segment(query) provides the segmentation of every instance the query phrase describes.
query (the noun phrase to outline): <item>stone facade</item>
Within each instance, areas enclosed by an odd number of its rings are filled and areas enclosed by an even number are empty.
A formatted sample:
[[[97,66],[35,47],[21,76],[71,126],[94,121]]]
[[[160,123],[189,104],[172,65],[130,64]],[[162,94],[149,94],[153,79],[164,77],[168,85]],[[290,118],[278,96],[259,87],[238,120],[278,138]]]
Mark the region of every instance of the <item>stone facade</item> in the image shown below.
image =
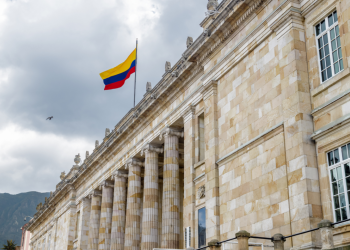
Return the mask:
[[[295,234],[318,227],[322,220],[339,221],[350,218],[350,167],[347,161],[350,157],[350,0],[247,0],[243,1],[227,0],[217,1],[209,0],[207,16],[201,23],[204,32],[196,39],[189,38],[185,41],[187,48],[178,62],[165,64],[165,73],[159,83],[152,88],[148,83],[146,95],[134,109],[130,110],[112,130],[106,130],[106,136],[100,143],[96,140],[94,152],[87,155],[81,166],[79,154],[70,172],[62,175],[56,189],[46,203],[38,207],[37,213],[27,227],[31,234],[31,247],[35,250],[44,246],[49,250],[73,249],[136,250],[197,248],[210,243],[210,250],[225,246],[214,243],[239,236],[237,248],[248,249],[248,236],[273,237],[273,244],[279,249],[325,249],[342,246],[350,242],[350,223],[345,223],[285,239],[281,235]],[[250,238],[249,242],[267,243],[262,239]]]

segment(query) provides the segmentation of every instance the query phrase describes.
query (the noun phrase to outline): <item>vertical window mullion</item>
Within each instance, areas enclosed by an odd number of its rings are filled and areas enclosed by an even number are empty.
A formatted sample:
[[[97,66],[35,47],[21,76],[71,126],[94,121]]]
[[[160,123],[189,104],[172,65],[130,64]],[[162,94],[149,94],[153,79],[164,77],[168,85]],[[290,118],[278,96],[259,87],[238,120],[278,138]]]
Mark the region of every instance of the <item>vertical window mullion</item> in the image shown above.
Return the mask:
[[[328,43],[329,49],[329,53],[331,64],[332,78],[335,74],[334,67],[333,55],[332,42],[330,34],[330,30],[332,29],[327,29],[326,31],[329,42]],[[327,24],[328,22],[328,18],[326,18],[327,20]],[[327,81],[329,79],[328,77]]]
[[[329,178],[330,182],[331,196],[331,200],[332,208],[334,209],[332,209],[334,221],[336,221],[335,209],[334,200],[334,195],[333,191],[332,184],[333,183],[331,177],[331,173],[332,169],[329,169]],[[328,153],[327,156],[328,158]]]
[[[343,176],[344,193],[345,197],[346,206],[347,216],[347,220],[349,217],[349,203],[348,199],[346,182],[345,167],[344,164],[340,164],[342,170]],[[340,152],[340,156],[342,160],[342,156]]]

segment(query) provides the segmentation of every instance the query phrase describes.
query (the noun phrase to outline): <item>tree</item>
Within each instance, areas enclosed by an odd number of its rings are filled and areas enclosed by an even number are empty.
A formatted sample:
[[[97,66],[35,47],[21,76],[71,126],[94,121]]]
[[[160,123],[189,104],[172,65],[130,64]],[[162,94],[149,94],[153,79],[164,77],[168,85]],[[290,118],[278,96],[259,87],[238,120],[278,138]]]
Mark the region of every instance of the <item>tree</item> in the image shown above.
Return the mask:
[[[7,240],[7,245],[3,245],[3,248],[1,249],[6,250],[15,250],[16,246],[17,246],[15,242],[11,240]]]

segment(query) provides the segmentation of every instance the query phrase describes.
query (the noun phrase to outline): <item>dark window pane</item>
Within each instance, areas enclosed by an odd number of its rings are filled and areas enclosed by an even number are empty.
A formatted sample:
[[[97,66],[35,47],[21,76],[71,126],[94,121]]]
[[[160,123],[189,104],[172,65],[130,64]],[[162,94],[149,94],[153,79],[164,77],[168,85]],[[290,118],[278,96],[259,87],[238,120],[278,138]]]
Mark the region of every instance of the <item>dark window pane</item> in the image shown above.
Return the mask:
[[[342,208],[341,211],[342,216],[342,220],[346,220],[347,219],[347,215],[346,208]]]
[[[338,61],[338,55],[336,50],[334,53],[333,51],[333,60],[334,62]]]
[[[339,35],[337,38],[337,48],[341,46],[340,37]]]
[[[338,21],[337,17],[337,13],[336,10],[333,14],[334,20],[334,22],[337,22]]]
[[[320,25],[319,23],[316,27],[316,33],[317,37],[321,32],[320,29]]]
[[[324,36],[323,34],[323,40],[324,44],[328,44],[328,37],[326,33]]]
[[[329,67],[331,65],[330,56],[327,56],[326,59],[326,66]]]
[[[333,15],[330,15],[328,18],[328,24],[330,27],[333,23]]]
[[[348,190],[350,190],[350,177],[346,179],[347,189]]]
[[[341,167],[338,167],[336,168],[337,172],[337,180],[339,180],[343,178],[342,171]]]
[[[325,52],[325,56],[328,56],[329,54],[329,47],[327,44],[324,48]]]
[[[326,71],[326,70],[322,72],[322,81],[323,81],[327,80]]]
[[[335,183],[332,183],[333,193],[333,195],[337,195],[338,193],[338,189],[337,182],[333,182]]]
[[[325,59],[321,60],[321,70],[324,70],[325,68],[325,60],[323,60]]]
[[[340,70],[343,70],[343,60],[342,59],[339,61],[340,65]]]
[[[321,32],[325,31],[326,27],[325,20],[321,22]]]
[[[339,208],[340,207],[339,200],[339,196],[334,196],[333,200],[334,198],[334,205],[335,209]]]
[[[324,53],[323,49],[320,49],[319,52],[320,55],[320,59],[323,59],[324,55]]]
[[[332,51],[336,50],[337,48],[336,44],[336,40],[333,40],[331,43],[332,47]]]
[[[336,221],[338,222],[342,220],[341,219],[340,210],[335,210],[336,217]]]
[[[331,68],[330,66],[328,69],[327,67],[327,76],[328,78],[332,77],[332,73]]]
[[[323,45],[322,37],[318,39],[318,43],[320,49]]]
[[[336,36],[339,36],[339,29],[338,24],[335,28]]]
[[[339,71],[339,63],[338,62],[334,64],[334,71],[336,75]]]
[[[344,191],[344,189],[343,180],[339,180],[341,181],[338,181],[338,189],[339,193],[343,193]]]
[[[341,60],[342,56],[342,52],[340,47],[338,50],[339,57]]]
[[[340,197],[340,203],[341,207],[342,207],[346,206],[345,195],[346,194],[342,194],[338,197]]]
[[[334,164],[333,151],[331,152],[329,152],[328,155],[329,166],[333,165]]]
[[[206,245],[206,209],[204,208],[198,210],[198,246],[201,247]]]
[[[349,157],[348,156],[347,152],[348,154],[347,147],[346,145],[342,147],[342,156],[343,160],[345,160]],[[345,171],[346,173],[346,169],[345,167]]]
[[[340,161],[339,150],[337,149],[335,150],[334,151],[334,155],[335,163],[338,163]],[[339,175],[338,174],[338,177],[341,178],[343,177],[339,177]]]
[[[350,167],[349,163],[345,163],[347,164],[344,164],[345,171],[345,175],[348,176],[350,175]],[[350,192],[350,187],[349,190]]]
[[[332,41],[335,37],[335,32],[334,27],[330,32],[331,39]]]
[[[333,182],[337,180],[336,171],[336,169],[332,169],[334,170],[331,170],[331,181]]]

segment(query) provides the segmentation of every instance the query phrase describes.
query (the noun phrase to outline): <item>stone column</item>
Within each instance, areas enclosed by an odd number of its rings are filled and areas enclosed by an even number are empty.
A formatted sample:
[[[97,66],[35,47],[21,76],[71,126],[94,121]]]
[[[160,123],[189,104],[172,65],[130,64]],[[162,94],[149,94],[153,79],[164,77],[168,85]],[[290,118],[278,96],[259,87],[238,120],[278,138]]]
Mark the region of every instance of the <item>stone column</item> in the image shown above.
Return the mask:
[[[284,242],[287,240],[285,240],[283,235],[278,233],[274,235],[271,240],[274,244],[274,250],[284,250]]]
[[[118,170],[113,174],[114,182],[115,180],[114,187],[113,212],[112,219],[111,247],[110,250],[124,250],[125,234],[126,210],[126,190],[127,178],[128,176],[126,171],[122,171]]]
[[[99,250],[110,250],[111,230],[112,224],[112,220],[113,198],[113,189],[114,185],[113,181],[103,181],[100,186],[100,191],[102,188],[102,194],[101,215],[100,219],[99,238]]]
[[[163,180],[161,179],[159,179],[158,192],[158,226],[158,246],[161,246],[162,237],[162,206],[163,184]]]
[[[140,224],[141,220],[140,216],[141,212],[141,201],[142,197],[141,186],[141,166],[143,166],[142,162],[135,158],[131,158],[127,163],[126,166],[129,170],[128,179],[128,185],[127,208],[126,216],[125,237],[125,241],[124,250],[140,250],[141,239],[140,230]]]
[[[207,242],[214,239],[216,240],[220,240],[220,213],[219,190],[219,174],[216,162],[219,158],[219,153],[218,146],[219,140],[218,131],[217,98],[217,81],[211,81],[204,86],[203,97],[205,108],[204,116],[205,132],[205,188],[206,210],[206,236]]]
[[[248,240],[250,237],[250,233],[246,232],[248,231],[242,230],[236,233],[236,237],[238,242],[238,250],[247,250],[249,249]]]
[[[328,220],[322,220],[318,225],[318,226],[320,229],[322,245],[322,250],[334,249],[333,233],[333,229],[332,222]]]
[[[98,250],[99,237],[99,233],[100,219],[101,210],[102,192],[100,191],[94,190],[90,193],[91,203],[91,207],[90,218],[89,229],[88,250]]]
[[[75,237],[76,224],[76,220],[77,214],[76,216],[77,211],[77,207],[75,202],[76,198],[76,191],[73,185],[74,184],[68,184],[68,186],[70,201],[69,207],[67,211],[68,228],[67,243],[67,250],[69,250],[73,249]]]
[[[153,250],[153,248],[158,248],[158,209],[159,193],[158,178],[159,174],[158,167],[158,154],[163,152],[163,149],[156,145],[148,144],[141,149],[141,155],[145,154],[145,168],[144,179],[143,202],[142,231],[142,241],[141,246],[142,250]]]
[[[177,129],[167,127],[163,129],[160,135],[160,140],[164,135],[164,161],[163,184],[163,192],[162,225],[162,241],[161,248],[175,249],[179,249],[180,233],[180,198],[179,175],[179,137],[183,137],[184,133]]]
[[[89,225],[89,224],[91,208],[91,199],[88,197],[84,198],[83,198],[81,202],[82,202],[81,205],[82,206],[80,210],[81,214],[81,221],[80,219],[81,227],[80,225],[81,231],[77,233],[79,233],[78,240],[79,241],[78,250],[87,250],[88,246]]]

